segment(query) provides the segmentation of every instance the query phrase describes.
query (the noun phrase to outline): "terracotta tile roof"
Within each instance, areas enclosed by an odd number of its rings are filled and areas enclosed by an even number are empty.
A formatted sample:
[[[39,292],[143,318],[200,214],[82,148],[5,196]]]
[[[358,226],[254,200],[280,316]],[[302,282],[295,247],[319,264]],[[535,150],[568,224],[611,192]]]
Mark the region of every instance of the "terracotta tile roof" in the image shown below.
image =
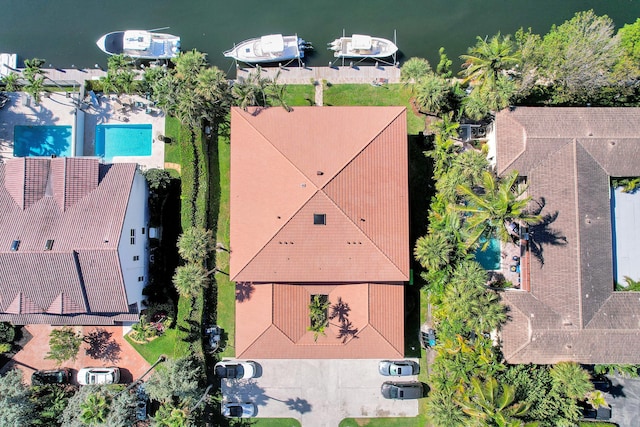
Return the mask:
[[[231,198],[231,276],[233,280],[257,282],[403,281],[409,278],[406,119],[404,107],[298,107],[291,114],[280,108],[265,109],[258,114],[232,109]],[[314,225],[314,214],[325,215],[325,225]]]
[[[237,282],[236,321],[236,356],[243,358],[353,358],[402,357],[404,350],[404,290],[401,282],[409,279],[408,202],[408,165],[405,109],[400,107],[297,107],[291,114],[280,108],[250,111],[233,109],[231,116],[231,246],[230,277]],[[316,340],[309,330],[309,304],[313,295],[327,295],[332,304],[342,301],[349,306],[348,316],[341,321],[332,319],[325,335]]]
[[[106,324],[111,324],[115,315],[130,314],[118,254],[118,245],[136,168],[136,164],[101,165],[96,159],[66,158],[17,158],[0,165],[0,318],[9,319],[17,324],[38,322],[45,319],[63,323],[66,318],[72,324],[80,319],[85,319],[93,324],[104,314]],[[19,241],[17,251],[10,250],[14,241]]]
[[[584,363],[640,363],[640,354],[629,350],[633,345],[640,346],[640,327],[636,313],[640,314],[640,300],[636,293],[613,293],[613,250],[609,180],[611,176],[640,176],[640,135],[636,128],[640,118],[640,108],[531,108],[519,107],[501,112],[496,116],[497,169],[500,174],[515,169],[528,180],[530,196],[544,204],[543,214],[547,213],[556,217],[547,230],[565,239],[554,242],[540,242],[544,264],[532,257],[530,276],[530,292],[505,292],[505,301],[511,308],[511,319],[503,329],[503,348],[506,359],[513,363],[550,363],[561,360],[574,360]],[[536,244],[536,226],[532,238]]]
[[[254,284],[250,296],[236,301],[236,357],[241,358],[391,358],[404,357],[404,286],[400,284],[364,284]],[[351,323],[346,328],[338,317],[331,320],[325,336],[321,336],[315,342],[313,333],[307,330],[309,323],[309,305],[312,295],[326,295],[333,306],[340,300],[347,305],[345,320]]]

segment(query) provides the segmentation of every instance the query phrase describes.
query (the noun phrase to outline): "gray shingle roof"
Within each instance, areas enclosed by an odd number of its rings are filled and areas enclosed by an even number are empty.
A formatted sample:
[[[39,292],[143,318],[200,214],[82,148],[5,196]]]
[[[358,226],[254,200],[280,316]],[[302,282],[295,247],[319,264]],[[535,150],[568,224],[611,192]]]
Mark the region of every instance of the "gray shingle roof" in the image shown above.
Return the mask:
[[[640,353],[631,349],[640,347],[640,294],[631,292],[617,293],[613,291],[613,246],[610,199],[610,176],[640,176],[640,131],[636,128],[640,120],[640,108],[533,108],[519,107],[501,112],[496,116],[497,170],[500,175],[514,169],[528,178],[530,196],[544,205],[543,214],[548,213],[555,218],[547,227],[561,239],[538,242],[542,250],[542,262],[533,258],[530,276],[531,292],[505,292],[504,298],[510,309],[511,319],[502,330],[505,359],[513,363],[551,363],[563,360],[574,360],[584,363],[640,363]],[[533,240],[542,239],[534,231]]]
[[[17,158],[0,165],[0,319],[9,320],[17,324],[32,323],[76,324],[79,320],[98,325],[101,314],[105,316],[103,324],[110,324],[122,313],[130,314],[117,249],[136,168],[135,164],[102,165],[96,159],[76,158]],[[18,251],[10,250],[14,241],[19,241]],[[52,241],[50,249],[46,248],[48,239]]]

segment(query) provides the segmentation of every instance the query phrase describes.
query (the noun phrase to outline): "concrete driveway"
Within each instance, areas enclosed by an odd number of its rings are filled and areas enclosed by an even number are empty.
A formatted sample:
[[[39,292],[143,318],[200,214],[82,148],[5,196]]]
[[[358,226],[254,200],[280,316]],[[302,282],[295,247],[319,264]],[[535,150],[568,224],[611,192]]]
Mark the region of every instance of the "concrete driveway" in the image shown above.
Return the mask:
[[[223,380],[222,390],[225,401],[233,401],[254,402],[258,409],[257,417],[283,417],[299,419],[303,427],[336,427],[342,419],[349,417],[414,417],[418,415],[418,400],[398,401],[384,399],[380,392],[380,386],[384,381],[398,379],[381,376],[377,370],[379,360],[328,360],[324,359],[302,360],[278,360],[255,361],[259,366],[258,377],[250,380]],[[403,377],[403,381],[417,380],[417,377]]]
[[[635,427],[639,425],[640,415],[640,379],[627,379],[616,377],[609,377],[612,381],[612,387],[609,393],[605,395],[608,403],[610,404],[612,417],[610,421],[616,423],[621,427]]]

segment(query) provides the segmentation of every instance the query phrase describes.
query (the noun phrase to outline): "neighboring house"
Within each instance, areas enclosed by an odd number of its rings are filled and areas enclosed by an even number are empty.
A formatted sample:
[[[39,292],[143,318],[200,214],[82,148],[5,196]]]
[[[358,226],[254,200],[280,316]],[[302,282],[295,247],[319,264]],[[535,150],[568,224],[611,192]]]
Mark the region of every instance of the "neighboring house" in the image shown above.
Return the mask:
[[[408,169],[406,111],[401,107],[296,107],[292,113],[280,108],[244,110],[233,108],[231,115],[231,238],[230,278],[236,282],[236,358],[391,358],[404,356],[404,282],[409,281]],[[309,304],[313,295],[322,295],[332,304],[329,313],[336,312],[325,333],[316,340],[310,331]]]
[[[0,165],[0,321],[9,321],[15,324],[88,325],[110,325],[134,322],[138,319],[147,272],[147,187],[144,177],[139,173],[135,164],[101,164],[94,158],[14,158]]]
[[[543,206],[542,214],[550,215],[544,224],[531,228],[530,268],[523,270],[524,290],[503,292],[503,297],[509,308],[509,319],[502,331],[504,357],[510,363],[533,363],[544,364],[570,360],[586,364],[599,363],[638,364],[640,358],[640,292],[614,292],[615,271],[630,267],[625,260],[638,264],[640,248],[632,242],[624,251],[616,250],[617,242],[638,234],[639,210],[632,212],[640,194],[634,196],[629,204],[613,204],[614,194],[610,181],[612,177],[640,177],[640,108],[532,108],[518,107],[501,111],[496,118],[496,172],[501,175],[515,169],[529,183],[528,195]]]

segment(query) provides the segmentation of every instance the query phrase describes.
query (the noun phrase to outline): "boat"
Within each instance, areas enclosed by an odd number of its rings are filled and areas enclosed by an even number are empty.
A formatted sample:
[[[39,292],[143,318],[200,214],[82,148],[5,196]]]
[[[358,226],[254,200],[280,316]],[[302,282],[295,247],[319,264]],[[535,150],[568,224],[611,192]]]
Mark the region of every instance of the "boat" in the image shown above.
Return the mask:
[[[284,36],[280,34],[272,34],[246,40],[236,45],[231,49],[224,52],[224,57],[229,57],[242,62],[249,63],[280,62],[303,58],[305,49],[311,48],[311,44],[298,37],[297,35]]]
[[[394,42],[383,38],[369,36],[369,35],[354,34],[350,37],[344,36],[336,39],[330,43],[328,49],[334,51],[334,56],[340,58],[385,58],[393,55],[398,49]]]
[[[149,59],[153,60],[160,59],[168,59],[176,57],[180,51],[180,37],[168,34],[144,30],[127,30],[113,32],[106,34],[99,39],[96,43],[101,50],[110,55],[125,55],[132,58]]]

